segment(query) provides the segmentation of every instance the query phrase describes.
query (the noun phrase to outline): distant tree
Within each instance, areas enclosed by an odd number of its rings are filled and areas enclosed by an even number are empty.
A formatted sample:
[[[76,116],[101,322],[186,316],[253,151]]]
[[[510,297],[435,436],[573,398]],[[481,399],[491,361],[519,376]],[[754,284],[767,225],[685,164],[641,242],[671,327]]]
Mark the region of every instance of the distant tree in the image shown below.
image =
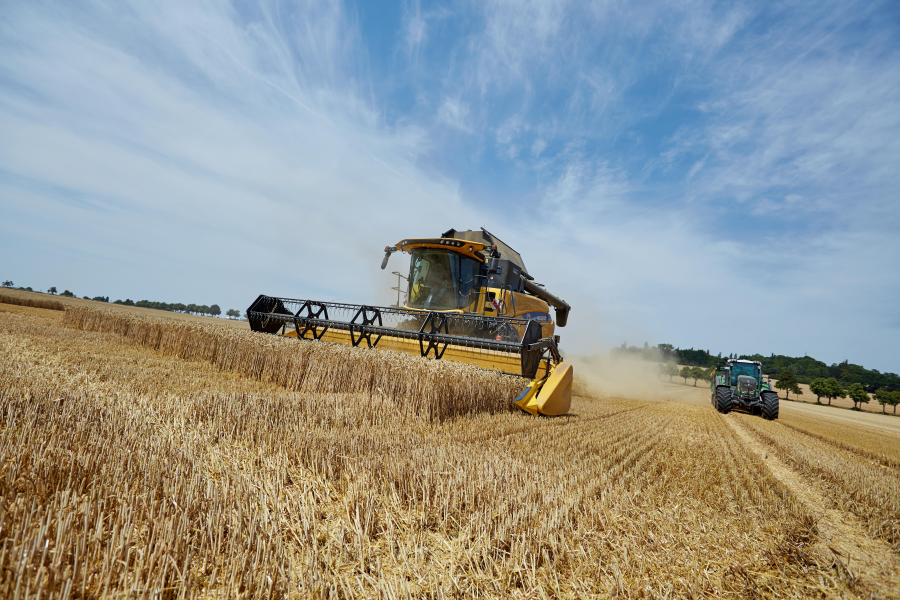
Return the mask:
[[[890,403],[893,409],[893,412],[896,416],[896,409],[898,404],[900,404],[900,391],[893,391]]]
[[[132,300],[128,299],[127,299],[121,303],[124,305],[127,306],[135,306],[135,304]]]
[[[829,386],[828,382],[826,378],[815,378],[810,384],[810,391],[817,396],[817,404],[821,404],[820,399],[823,396],[828,397]]]
[[[673,377],[679,375],[679,369],[675,363],[668,363],[666,369],[666,373],[669,377],[669,381],[671,382]]]
[[[854,410],[861,410],[860,404],[869,402],[870,398],[868,394],[860,383],[853,383],[847,390],[847,394],[854,403]]]
[[[91,299],[94,301],[103,302],[109,302],[109,298],[107,297],[98,296]]]
[[[221,314],[221,310],[219,306],[216,304],[214,304],[210,306],[208,311],[210,315],[217,317]]]
[[[14,285],[13,281],[9,280],[7,280],[2,283],[2,286],[7,287],[13,287]]]
[[[226,316],[231,319],[238,318],[240,315],[239,311],[235,309],[228,309],[226,312]]]
[[[789,400],[789,393],[792,392],[799,396],[803,392],[799,386],[795,375],[793,371],[789,369],[786,369],[781,372],[775,385],[777,389],[784,390],[786,394],[785,398]]]
[[[48,293],[55,295],[57,293],[57,289],[54,285],[54,287],[50,287],[48,290]]]
[[[844,398],[848,395],[840,383],[836,378],[831,377],[826,380],[828,391],[824,394],[829,400],[828,404],[831,405],[831,401],[835,398]]]
[[[70,290],[66,290],[60,294],[61,296],[66,297],[75,297],[75,294],[69,291]]]
[[[882,405],[883,415],[885,412],[885,408],[887,405],[891,405],[894,399],[894,392],[883,388],[876,391],[874,395],[878,403]]]
[[[91,299],[87,296],[83,296],[83,299],[89,300]]]
[[[672,344],[668,344],[662,343],[657,346],[661,359],[668,362],[671,361],[676,360],[676,357],[674,353],[674,347]]]
[[[705,370],[699,367],[691,367],[691,373],[690,377],[694,380],[694,385],[696,388],[697,381],[705,379],[706,374]]]
[[[684,385],[686,385],[687,379],[692,377],[693,371],[691,367],[685,366],[680,371],[678,375],[684,379]]]

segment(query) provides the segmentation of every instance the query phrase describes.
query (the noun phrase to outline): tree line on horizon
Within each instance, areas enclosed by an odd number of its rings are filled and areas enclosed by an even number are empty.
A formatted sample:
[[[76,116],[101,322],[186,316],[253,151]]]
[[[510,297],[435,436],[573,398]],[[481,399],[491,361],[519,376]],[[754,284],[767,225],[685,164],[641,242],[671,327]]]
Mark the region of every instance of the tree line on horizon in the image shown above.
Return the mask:
[[[866,392],[873,394],[882,389],[892,392],[900,390],[900,376],[894,373],[883,373],[844,361],[830,366],[809,356],[795,357],[773,354],[767,357],[759,354],[750,355],[733,353],[725,356],[720,353],[714,356],[707,350],[677,348],[670,344],[662,344],[651,346],[645,342],[643,347],[629,346],[625,343],[611,350],[611,355],[624,356],[631,356],[654,362],[673,363],[694,367],[709,368],[730,358],[757,361],[761,363],[763,374],[777,379],[786,370],[791,371],[798,383],[810,384],[816,379],[836,379],[845,389],[857,382]]]
[[[145,300],[133,301],[129,299],[124,300],[118,299],[111,302],[108,296],[99,296],[93,297],[83,296],[82,299],[127,306],[133,306],[186,314],[203,315],[217,317],[222,314],[219,304],[205,305],[161,302]],[[68,290],[58,292],[56,286],[49,287],[46,293],[53,295],[57,294],[63,297],[77,298],[76,294]],[[240,319],[241,313],[235,309],[229,309],[224,314],[231,319]],[[14,288],[14,283],[10,280],[5,280],[0,285],[9,288]],[[18,287],[18,290],[35,292],[31,287]]]

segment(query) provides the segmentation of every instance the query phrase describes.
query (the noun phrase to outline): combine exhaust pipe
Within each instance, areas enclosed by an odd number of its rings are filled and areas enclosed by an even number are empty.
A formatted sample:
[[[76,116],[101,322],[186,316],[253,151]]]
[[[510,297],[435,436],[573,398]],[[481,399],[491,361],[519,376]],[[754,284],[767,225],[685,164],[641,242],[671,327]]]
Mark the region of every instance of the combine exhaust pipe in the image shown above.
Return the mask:
[[[555,308],[556,320],[558,326],[565,327],[567,323],[568,316],[571,306],[567,303],[530,280],[525,279],[524,284],[524,288],[526,292],[543,300]]]

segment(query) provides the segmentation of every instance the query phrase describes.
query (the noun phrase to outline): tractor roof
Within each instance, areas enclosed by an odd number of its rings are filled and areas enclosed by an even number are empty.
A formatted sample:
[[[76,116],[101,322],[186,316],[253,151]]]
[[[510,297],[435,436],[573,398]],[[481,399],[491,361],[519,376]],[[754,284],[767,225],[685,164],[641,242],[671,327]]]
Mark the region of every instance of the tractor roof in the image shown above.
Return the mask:
[[[730,359],[726,362],[731,363],[737,363],[752,364],[761,366],[761,362],[757,361],[753,361],[744,359]]]

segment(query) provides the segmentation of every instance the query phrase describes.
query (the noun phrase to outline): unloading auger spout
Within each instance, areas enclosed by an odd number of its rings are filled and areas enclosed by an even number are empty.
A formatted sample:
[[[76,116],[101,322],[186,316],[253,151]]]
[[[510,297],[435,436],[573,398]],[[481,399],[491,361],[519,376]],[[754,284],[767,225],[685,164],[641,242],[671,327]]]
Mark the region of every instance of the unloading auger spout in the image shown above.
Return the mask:
[[[435,359],[462,362],[528,379],[529,383],[513,403],[530,414],[552,416],[566,414],[570,406],[573,377],[572,366],[563,361],[554,328],[566,324],[570,305],[536,284],[526,270],[520,255],[486,230],[461,232],[451,229],[439,238],[406,239],[386,249],[381,269],[385,268],[392,254],[399,251],[411,254],[406,301],[390,307],[295,299],[260,295],[246,311],[253,331],[311,340],[398,351]],[[556,308],[557,323],[550,318],[549,306]]]

